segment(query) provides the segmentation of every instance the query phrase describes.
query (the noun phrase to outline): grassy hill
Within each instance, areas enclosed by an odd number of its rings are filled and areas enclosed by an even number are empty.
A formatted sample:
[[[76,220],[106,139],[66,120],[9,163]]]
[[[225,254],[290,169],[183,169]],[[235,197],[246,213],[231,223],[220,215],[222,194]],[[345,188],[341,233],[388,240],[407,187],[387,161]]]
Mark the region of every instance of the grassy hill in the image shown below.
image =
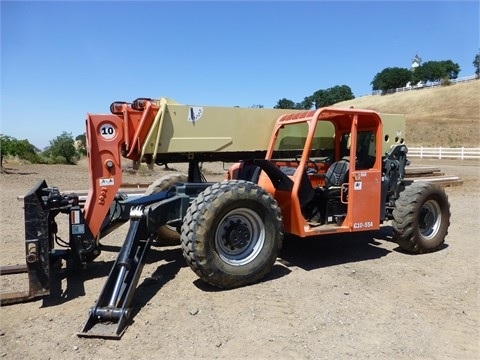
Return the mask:
[[[335,107],[351,107],[369,109],[384,113],[400,113],[406,116],[406,142],[408,146],[445,147],[480,147],[480,80],[470,82],[447,86],[396,93],[382,96],[378,95],[366,96],[336,104]]]

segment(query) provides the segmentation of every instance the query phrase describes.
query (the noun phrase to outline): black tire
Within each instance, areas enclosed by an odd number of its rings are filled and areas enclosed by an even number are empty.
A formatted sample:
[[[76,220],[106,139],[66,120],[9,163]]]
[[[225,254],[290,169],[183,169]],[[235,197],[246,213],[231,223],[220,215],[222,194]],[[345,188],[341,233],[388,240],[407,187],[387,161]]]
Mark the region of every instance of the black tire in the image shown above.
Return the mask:
[[[393,216],[392,226],[394,230],[394,239],[402,249],[414,253],[425,253],[432,252],[438,249],[443,245],[448,232],[448,228],[450,224],[450,206],[447,195],[443,189],[437,185],[425,182],[418,182],[407,186],[404,191],[400,193],[399,199],[396,201]]]
[[[187,182],[187,176],[183,174],[177,173],[166,175],[154,181],[147,189],[143,195],[149,195],[163,191],[170,190],[172,186],[179,182]],[[175,246],[180,244],[180,234],[176,227],[168,225],[164,225],[159,228],[157,232],[158,234],[155,240],[157,245],[162,246]]]
[[[282,246],[283,236],[283,228],[281,211],[275,199],[262,188],[251,182],[240,180],[233,180],[214,184],[203,191],[191,204],[184,218],[181,235],[181,243],[184,257],[189,265],[200,278],[206,282],[217,287],[226,289],[243,286],[258,281],[268,273],[273,265]]]

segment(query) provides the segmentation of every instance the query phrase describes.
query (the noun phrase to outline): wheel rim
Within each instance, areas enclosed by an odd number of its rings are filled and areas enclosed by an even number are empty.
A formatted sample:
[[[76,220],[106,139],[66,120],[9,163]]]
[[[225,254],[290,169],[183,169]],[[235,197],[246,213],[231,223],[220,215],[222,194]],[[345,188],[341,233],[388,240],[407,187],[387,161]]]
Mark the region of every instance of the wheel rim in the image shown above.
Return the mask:
[[[238,266],[247,264],[253,260],[260,252],[265,242],[265,229],[263,221],[255,211],[247,208],[238,208],[227,213],[221,220],[217,228],[215,235],[215,244],[219,257],[225,262],[231,265]]]
[[[433,200],[429,200],[421,207],[419,215],[419,230],[422,236],[427,240],[434,238],[438,232],[441,224],[441,210],[438,202]]]

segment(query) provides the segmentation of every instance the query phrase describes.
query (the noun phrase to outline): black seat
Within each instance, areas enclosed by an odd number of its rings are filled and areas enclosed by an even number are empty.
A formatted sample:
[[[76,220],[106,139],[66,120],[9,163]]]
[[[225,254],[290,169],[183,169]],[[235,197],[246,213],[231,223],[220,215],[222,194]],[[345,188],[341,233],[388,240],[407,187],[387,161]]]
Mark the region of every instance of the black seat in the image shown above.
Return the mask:
[[[328,187],[335,186],[341,186],[342,183],[346,182],[346,180],[349,168],[349,162],[345,160],[340,160],[340,161],[333,163],[328,169],[325,176],[325,180],[326,182],[325,187],[330,188]]]
[[[261,170],[261,168],[257,165],[252,162],[243,162],[240,164],[239,171],[237,177],[238,180],[243,180],[250,181],[256,183],[258,183],[259,177]]]
[[[328,169],[325,175],[325,185],[322,189],[322,193],[324,198],[334,198],[340,196],[341,186],[344,183],[348,182],[349,162],[345,160],[341,160],[337,162],[334,162]]]

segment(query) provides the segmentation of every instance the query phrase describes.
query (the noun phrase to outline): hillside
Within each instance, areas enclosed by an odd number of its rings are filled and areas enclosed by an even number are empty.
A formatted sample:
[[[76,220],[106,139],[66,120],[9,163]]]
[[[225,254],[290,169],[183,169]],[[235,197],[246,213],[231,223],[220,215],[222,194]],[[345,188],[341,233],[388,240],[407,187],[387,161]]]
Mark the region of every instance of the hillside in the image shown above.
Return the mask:
[[[406,134],[407,144],[411,146],[441,147],[480,147],[480,81],[472,81],[470,82],[441,87],[396,93],[382,96],[378,95],[366,96],[336,104],[335,107],[351,107],[369,109],[384,113],[403,113],[406,118]]]

